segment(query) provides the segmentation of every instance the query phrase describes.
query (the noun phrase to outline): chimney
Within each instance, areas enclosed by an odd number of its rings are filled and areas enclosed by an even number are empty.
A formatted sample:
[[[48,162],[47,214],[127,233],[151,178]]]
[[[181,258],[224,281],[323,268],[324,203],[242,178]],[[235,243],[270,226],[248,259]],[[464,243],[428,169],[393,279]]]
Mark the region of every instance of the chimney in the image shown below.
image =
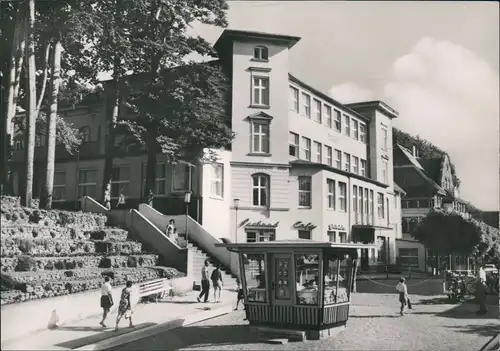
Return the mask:
[[[418,150],[414,144],[413,147],[412,153],[413,157],[417,158],[419,157],[418,152]]]

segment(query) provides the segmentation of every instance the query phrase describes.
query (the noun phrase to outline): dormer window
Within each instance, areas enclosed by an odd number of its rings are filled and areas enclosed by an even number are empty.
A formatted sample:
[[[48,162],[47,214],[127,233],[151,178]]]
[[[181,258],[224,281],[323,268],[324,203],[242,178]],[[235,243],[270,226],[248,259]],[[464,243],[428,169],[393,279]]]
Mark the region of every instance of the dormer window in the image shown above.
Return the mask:
[[[254,49],[254,59],[260,61],[268,61],[268,48],[264,46],[256,46]]]
[[[86,126],[79,128],[79,133],[83,143],[90,142],[91,133],[90,128],[91,127]]]

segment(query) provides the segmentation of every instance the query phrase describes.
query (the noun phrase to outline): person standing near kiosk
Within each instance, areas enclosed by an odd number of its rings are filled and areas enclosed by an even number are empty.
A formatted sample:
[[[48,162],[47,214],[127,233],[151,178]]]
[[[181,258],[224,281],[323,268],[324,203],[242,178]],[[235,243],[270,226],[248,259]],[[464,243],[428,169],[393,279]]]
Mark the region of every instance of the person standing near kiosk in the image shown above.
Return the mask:
[[[199,296],[197,298],[198,302],[201,302],[201,298],[204,297],[205,304],[208,300],[210,287],[209,276],[209,262],[210,261],[206,260],[201,272],[201,292]]]

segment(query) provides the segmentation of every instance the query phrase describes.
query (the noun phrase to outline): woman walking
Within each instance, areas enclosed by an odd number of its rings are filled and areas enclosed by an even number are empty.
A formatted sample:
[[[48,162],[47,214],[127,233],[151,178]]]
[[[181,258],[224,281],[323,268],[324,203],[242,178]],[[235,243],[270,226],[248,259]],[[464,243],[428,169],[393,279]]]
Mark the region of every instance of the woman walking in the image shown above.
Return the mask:
[[[100,324],[102,327],[107,327],[104,323],[106,319],[111,307],[113,306],[112,289],[110,282],[110,277],[105,275],[104,282],[101,287],[101,296],[100,303],[101,307],[103,310],[103,316],[101,321]]]
[[[118,331],[118,326],[121,319],[123,316],[125,319],[129,319],[129,326],[133,328],[132,316],[131,297],[132,285],[132,281],[127,281],[126,286],[122,291],[119,305],[117,317],[115,330]]]
[[[408,296],[407,287],[405,283],[405,278],[401,278],[399,282],[396,287],[397,292],[398,290],[399,296],[399,301],[401,305],[400,308],[400,315],[403,316],[404,314],[404,308],[409,300]]]
[[[219,303],[220,301],[221,295],[221,291],[223,284],[222,276],[222,272],[220,271],[220,267],[218,264],[211,275],[211,278],[214,290],[214,302]]]

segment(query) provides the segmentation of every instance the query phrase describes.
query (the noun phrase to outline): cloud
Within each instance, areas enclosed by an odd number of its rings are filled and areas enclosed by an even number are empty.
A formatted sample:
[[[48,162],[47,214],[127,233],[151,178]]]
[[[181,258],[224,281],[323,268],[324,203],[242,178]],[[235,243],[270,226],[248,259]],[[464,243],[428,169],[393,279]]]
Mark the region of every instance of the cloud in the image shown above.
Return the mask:
[[[358,85],[352,82],[347,82],[342,84],[334,86],[327,93],[333,98],[343,103],[347,103],[373,100],[375,94],[371,90],[359,87]]]
[[[447,41],[441,41],[430,38],[422,38],[409,52],[396,60],[393,65],[389,81],[384,88],[385,100],[401,113],[399,119],[395,121],[396,126],[412,134],[419,134],[448,152],[456,166],[458,175],[462,179],[461,196],[482,207],[490,209],[498,209],[498,188],[499,112],[499,88],[498,73],[492,70],[486,62],[469,50]]]

